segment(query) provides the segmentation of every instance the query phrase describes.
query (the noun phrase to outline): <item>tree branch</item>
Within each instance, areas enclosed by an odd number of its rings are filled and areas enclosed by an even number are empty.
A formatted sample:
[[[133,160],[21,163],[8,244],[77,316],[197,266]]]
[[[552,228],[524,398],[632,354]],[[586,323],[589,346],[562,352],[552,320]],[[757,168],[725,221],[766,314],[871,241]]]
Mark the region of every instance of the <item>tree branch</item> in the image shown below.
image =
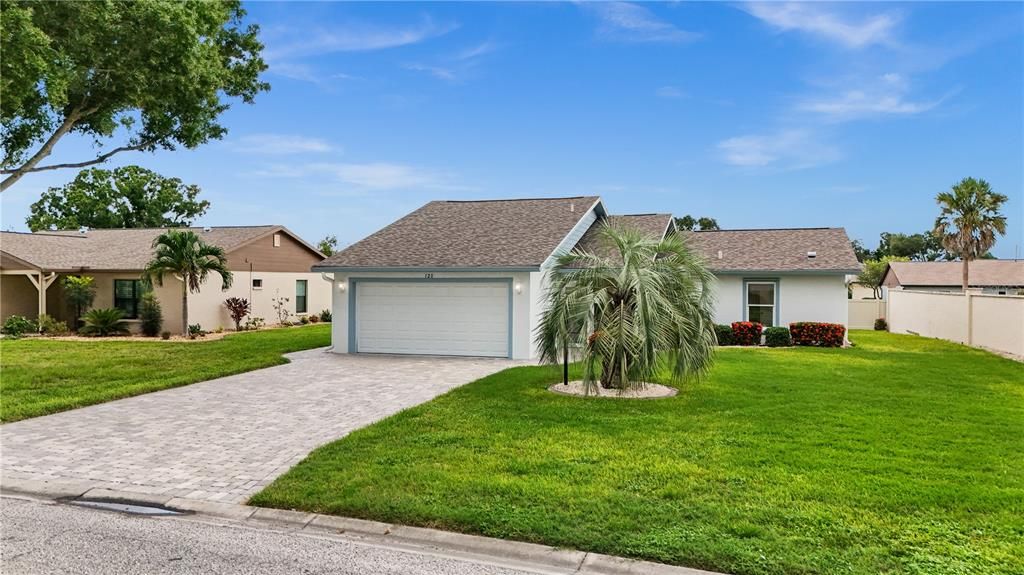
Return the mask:
[[[56,142],[70,131],[81,117],[84,101],[71,109],[59,127],[43,144],[38,151],[34,154],[20,167],[10,170],[3,170],[1,173],[12,174],[0,182],[0,192],[4,191],[19,180],[27,173],[32,172],[37,164],[51,153]]]
[[[69,168],[80,168],[102,163],[114,155],[121,152],[141,150],[152,145],[151,141],[139,144],[128,146],[122,146],[114,149],[93,159],[81,162],[73,163],[52,164],[52,165],[34,167],[24,172],[28,173]],[[19,170],[0,170],[0,173],[9,174],[15,173]]]

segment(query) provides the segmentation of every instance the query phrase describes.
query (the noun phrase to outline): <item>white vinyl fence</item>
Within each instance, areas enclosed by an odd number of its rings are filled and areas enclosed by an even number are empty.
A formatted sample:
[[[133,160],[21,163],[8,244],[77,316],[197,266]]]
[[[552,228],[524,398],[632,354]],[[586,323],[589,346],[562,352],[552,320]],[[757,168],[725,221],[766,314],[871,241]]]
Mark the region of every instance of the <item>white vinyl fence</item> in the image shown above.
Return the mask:
[[[850,299],[848,302],[848,325],[849,329],[873,329],[875,320],[879,318],[886,318],[886,301],[879,299]]]
[[[980,290],[970,289],[967,294],[959,293],[917,291],[890,289],[888,293],[887,318],[892,333],[911,333],[927,337],[933,337],[997,351],[1024,358],[1024,296],[981,294]]]

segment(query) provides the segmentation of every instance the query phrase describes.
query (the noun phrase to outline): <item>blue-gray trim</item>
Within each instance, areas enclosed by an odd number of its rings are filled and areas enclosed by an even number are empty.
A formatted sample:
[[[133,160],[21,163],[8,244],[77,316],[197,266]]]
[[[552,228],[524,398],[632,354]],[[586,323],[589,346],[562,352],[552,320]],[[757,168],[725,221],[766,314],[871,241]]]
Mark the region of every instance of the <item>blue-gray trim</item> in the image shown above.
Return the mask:
[[[716,275],[740,275],[745,276],[755,274],[764,274],[774,276],[801,275],[855,275],[861,273],[862,270],[858,269],[822,270],[720,270],[709,268],[712,273]]]
[[[357,285],[361,283],[507,283],[508,292],[507,349],[507,357],[511,359],[513,355],[513,338],[514,278],[428,278],[422,278],[348,277],[348,353],[358,353],[356,337],[356,307]]]
[[[475,272],[498,273],[527,272],[539,271],[541,266],[509,267],[361,267],[327,266],[314,265],[310,270],[314,272],[356,272],[371,273],[414,272]]]
[[[769,283],[774,284],[773,325],[777,327],[780,323],[780,282],[779,278],[773,277],[766,278],[752,277],[743,277],[742,304],[742,311],[741,316],[744,321],[749,321],[748,310],[748,284],[753,283],[765,284]]]

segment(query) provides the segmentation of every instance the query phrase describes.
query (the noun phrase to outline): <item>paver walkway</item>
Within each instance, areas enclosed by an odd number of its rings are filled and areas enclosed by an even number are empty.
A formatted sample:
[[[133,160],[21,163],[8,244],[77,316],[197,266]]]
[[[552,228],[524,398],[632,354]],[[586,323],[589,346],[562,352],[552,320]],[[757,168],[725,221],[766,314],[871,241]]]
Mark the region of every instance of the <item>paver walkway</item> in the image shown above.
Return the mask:
[[[306,456],[314,448],[399,411],[418,404],[461,385],[516,364],[511,360],[396,356],[338,355],[320,349],[287,354],[292,363],[0,426],[0,483],[4,479],[55,481],[89,480],[93,487],[235,503],[242,503]]]

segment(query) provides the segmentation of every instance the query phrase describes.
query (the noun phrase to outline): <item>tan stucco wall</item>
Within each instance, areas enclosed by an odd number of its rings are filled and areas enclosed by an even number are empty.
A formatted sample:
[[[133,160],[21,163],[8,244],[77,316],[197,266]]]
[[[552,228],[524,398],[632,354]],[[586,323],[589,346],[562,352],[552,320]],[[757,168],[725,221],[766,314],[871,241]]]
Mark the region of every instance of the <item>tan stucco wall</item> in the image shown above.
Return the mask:
[[[38,292],[29,279],[23,275],[1,275],[0,280],[0,324],[12,315],[19,315],[31,318],[36,318],[38,314]]]
[[[888,310],[890,331],[897,333],[910,333],[988,348],[1024,357],[1024,296],[996,295],[983,294],[976,291],[969,296],[961,292],[927,292],[894,289],[889,292]]]

